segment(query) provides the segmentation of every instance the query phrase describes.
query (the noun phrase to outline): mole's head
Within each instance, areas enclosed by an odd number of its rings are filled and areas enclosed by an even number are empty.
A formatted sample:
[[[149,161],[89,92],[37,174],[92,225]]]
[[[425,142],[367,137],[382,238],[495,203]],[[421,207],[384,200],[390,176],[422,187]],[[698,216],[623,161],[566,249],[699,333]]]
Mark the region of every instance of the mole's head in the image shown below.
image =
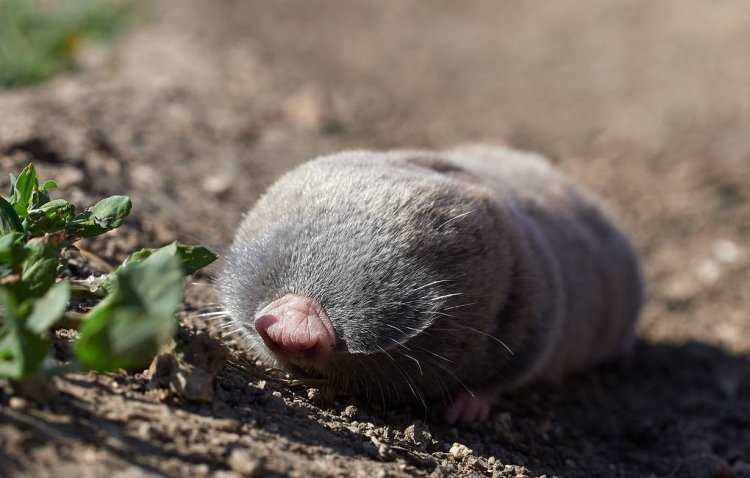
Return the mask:
[[[236,235],[218,282],[224,304],[235,327],[263,359],[274,366],[304,371],[328,378],[334,387],[391,398],[438,396],[457,387],[470,348],[483,336],[469,331],[487,330],[488,311],[498,309],[504,282],[498,266],[509,261],[487,198],[437,172],[402,160],[397,161],[368,152],[351,152],[311,161],[287,174],[272,186],[245,218]]]

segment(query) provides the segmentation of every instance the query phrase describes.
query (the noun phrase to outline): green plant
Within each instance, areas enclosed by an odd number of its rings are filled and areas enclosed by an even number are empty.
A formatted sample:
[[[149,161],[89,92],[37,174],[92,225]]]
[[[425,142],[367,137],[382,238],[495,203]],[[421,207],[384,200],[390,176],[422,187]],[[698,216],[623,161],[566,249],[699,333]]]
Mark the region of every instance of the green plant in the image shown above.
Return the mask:
[[[73,67],[75,63],[75,55],[82,40],[111,38],[123,29],[133,10],[133,2],[115,2],[111,0],[69,0],[44,4],[35,0],[0,0],[0,87],[13,87],[40,82],[61,71]]]
[[[131,200],[125,196],[111,196],[80,212],[67,200],[50,198],[49,191],[57,187],[54,181],[39,182],[33,165],[27,165],[16,178],[12,174],[10,192],[7,198],[0,197],[0,376],[19,381],[56,373],[61,370],[50,357],[49,331],[67,316],[78,317],[79,338],[75,341],[73,368],[102,371],[143,368],[172,336],[176,327],[175,312],[183,300],[184,277],[213,262],[217,256],[205,247],[174,243],[158,249],[143,249],[134,253],[111,273],[82,285],[60,277],[65,265],[61,253],[80,239],[94,237],[119,227],[131,210]],[[101,301],[81,317],[69,311],[74,292]]]

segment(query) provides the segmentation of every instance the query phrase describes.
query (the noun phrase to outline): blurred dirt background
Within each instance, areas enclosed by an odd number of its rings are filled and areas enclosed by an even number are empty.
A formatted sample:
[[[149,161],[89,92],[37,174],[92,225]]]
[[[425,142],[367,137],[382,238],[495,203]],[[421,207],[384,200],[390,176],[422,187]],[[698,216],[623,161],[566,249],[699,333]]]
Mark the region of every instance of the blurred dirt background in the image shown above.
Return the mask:
[[[640,326],[641,340],[633,363],[609,366],[569,380],[560,388],[533,387],[504,398],[487,424],[451,427],[440,424],[422,409],[380,410],[354,400],[332,400],[243,363],[236,350],[219,376],[211,403],[193,404],[149,386],[148,374],[72,375],[58,380],[59,396],[42,406],[15,399],[0,387],[0,476],[98,477],[183,476],[367,476],[750,477],[750,54],[750,9],[744,0],[684,1],[428,2],[164,0],[147,5],[144,17],[115,47],[84,49],[80,69],[40,86],[0,93],[0,164],[4,177],[32,159],[44,176],[57,178],[65,194],[84,205],[106,194],[130,193],[136,206],[126,229],[92,248],[113,262],[137,246],[161,244],[175,238],[225,247],[242,213],[279,174],[310,157],[346,148],[436,147],[483,140],[541,151],[583,185],[602,195],[642,253],[650,299]],[[197,312],[215,301],[206,277],[198,277],[181,318],[191,333],[221,334]]]

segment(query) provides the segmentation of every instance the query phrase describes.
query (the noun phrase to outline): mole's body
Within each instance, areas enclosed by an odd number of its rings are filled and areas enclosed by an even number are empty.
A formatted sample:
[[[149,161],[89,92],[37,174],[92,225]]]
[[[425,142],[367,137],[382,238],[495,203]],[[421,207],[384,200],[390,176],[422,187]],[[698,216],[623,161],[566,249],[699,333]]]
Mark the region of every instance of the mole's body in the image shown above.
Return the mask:
[[[264,358],[277,365],[305,370],[328,377],[335,387],[384,399],[444,400],[449,421],[484,419],[496,394],[534,380],[558,380],[568,374],[629,351],[643,295],[637,259],[628,241],[605,216],[593,200],[536,155],[495,147],[472,146],[445,151],[346,152],[313,160],[286,174],[263,196],[241,224],[218,282],[228,313]]]

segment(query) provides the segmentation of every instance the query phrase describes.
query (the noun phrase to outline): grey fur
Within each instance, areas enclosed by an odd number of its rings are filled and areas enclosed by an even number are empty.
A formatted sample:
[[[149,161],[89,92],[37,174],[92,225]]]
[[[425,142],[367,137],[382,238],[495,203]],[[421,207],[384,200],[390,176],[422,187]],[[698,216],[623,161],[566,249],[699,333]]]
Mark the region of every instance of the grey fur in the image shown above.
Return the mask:
[[[468,146],[446,151],[350,151],[315,159],[289,172],[268,190],[240,225],[217,285],[233,322],[268,361],[281,366],[255,335],[252,323],[256,310],[290,292],[320,300],[334,326],[339,347],[333,364],[325,373],[337,387],[390,399],[416,398],[421,401],[442,397],[447,400],[460,388],[472,391],[510,389],[534,380],[558,380],[567,374],[629,351],[642,299],[642,285],[636,256],[626,238],[608,221],[595,201],[570,183],[539,156],[498,147]]]

